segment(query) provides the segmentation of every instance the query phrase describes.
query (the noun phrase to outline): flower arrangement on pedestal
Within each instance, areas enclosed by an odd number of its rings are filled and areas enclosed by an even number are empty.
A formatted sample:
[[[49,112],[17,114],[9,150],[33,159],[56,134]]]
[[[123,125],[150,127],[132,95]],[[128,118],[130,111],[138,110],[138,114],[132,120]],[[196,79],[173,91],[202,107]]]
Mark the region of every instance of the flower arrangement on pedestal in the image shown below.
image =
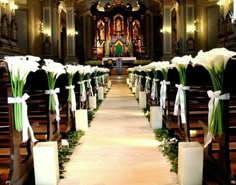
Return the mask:
[[[160,83],[161,84],[160,89],[160,106],[162,109],[166,109],[165,108],[166,103],[165,103],[167,95],[167,85],[171,84],[170,83],[168,80],[168,72],[169,68],[171,68],[172,67],[169,61],[162,61],[161,63],[160,61],[155,69],[155,71],[161,71],[163,79]]]
[[[48,84],[49,90],[45,92],[48,94],[49,94],[49,111],[51,112],[55,112],[56,114],[56,120],[58,121],[60,120],[59,107],[59,102],[57,94],[61,90],[58,88],[55,89],[55,87],[56,81],[61,74],[65,73],[65,69],[63,65],[60,63],[52,61],[54,60],[48,59],[44,59],[45,63],[42,67],[42,69],[46,72],[48,81]]]
[[[85,74],[85,69],[83,65],[78,65],[77,68],[78,66],[79,79],[79,83],[78,81],[80,92],[80,100],[81,102],[85,102],[86,100],[86,91],[84,78]]]
[[[93,89],[91,83],[91,75],[94,71],[95,69],[89,65],[87,66],[85,66],[85,74],[86,88],[89,89],[91,97],[92,95],[93,97]]]
[[[229,99],[229,94],[221,94],[225,92],[223,92],[223,76],[226,65],[228,61],[232,56],[236,55],[236,53],[228,50],[224,48],[217,48],[211,50],[207,52],[199,51],[197,55],[192,61],[193,65],[202,65],[208,72],[210,76],[212,82],[214,93],[213,91],[209,91],[207,92],[210,99],[208,106],[209,107],[208,120],[208,132],[205,147],[210,143],[211,143],[212,139],[217,135],[221,136],[224,130],[223,129],[223,122],[222,118],[223,108],[223,101],[219,101],[222,100]]]
[[[7,63],[10,76],[10,80],[12,89],[12,96],[14,97],[9,97],[8,99],[8,103],[13,103],[14,105],[13,112],[14,110],[14,125],[16,130],[20,132],[22,131],[22,142],[27,142],[28,138],[28,130],[29,130],[31,137],[31,138],[33,142],[37,141],[34,136],[33,131],[31,127],[28,118],[27,111],[27,107],[26,100],[30,97],[26,94],[23,95],[24,84],[25,85],[27,77],[30,72],[34,72],[39,69],[38,68],[39,65],[38,62],[40,59],[39,57],[29,56],[10,56],[4,58],[5,62]]]
[[[177,84],[175,85],[178,89],[176,96],[174,110],[174,115],[178,115],[179,113],[179,109],[180,107],[180,111],[181,121],[182,123],[186,123],[186,112],[185,108],[186,100],[185,90],[189,90],[189,88],[190,87],[186,86],[186,71],[187,67],[190,63],[193,57],[186,55],[182,57],[174,57],[171,61],[174,66],[178,71],[180,82],[180,84]]]
[[[65,68],[67,76],[68,82],[68,86],[66,87],[68,90],[68,96],[67,100],[70,104],[71,102],[71,111],[75,111],[76,109],[76,98],[74,89],[75,87],[73,85],[73,79],[74,75],[78,72],[78,68],[77,66],[68,64],[68,65],[65,66]]]

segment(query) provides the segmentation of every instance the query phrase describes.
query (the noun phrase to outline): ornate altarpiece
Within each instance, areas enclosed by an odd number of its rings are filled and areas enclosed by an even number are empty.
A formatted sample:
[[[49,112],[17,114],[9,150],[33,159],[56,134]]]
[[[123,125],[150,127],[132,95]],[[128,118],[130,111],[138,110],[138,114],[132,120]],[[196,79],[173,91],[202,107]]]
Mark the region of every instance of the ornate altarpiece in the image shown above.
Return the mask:
[[[108,3],[104,5],[101,5],[100,1],[93,4],[90,10],[92,14],[94,23],[94,34],[93,57],[95,58],[102,59],[102,57],[113,57],[122,56],[120,57],[136,56],[137,58],[141,58],[146,55],[145,47],[143,41],[143,34],[144,16],[146,9],[145,5],[137,0],[135,5],[128,4],[123,4],[122,0],[114,0],[112,4]]]

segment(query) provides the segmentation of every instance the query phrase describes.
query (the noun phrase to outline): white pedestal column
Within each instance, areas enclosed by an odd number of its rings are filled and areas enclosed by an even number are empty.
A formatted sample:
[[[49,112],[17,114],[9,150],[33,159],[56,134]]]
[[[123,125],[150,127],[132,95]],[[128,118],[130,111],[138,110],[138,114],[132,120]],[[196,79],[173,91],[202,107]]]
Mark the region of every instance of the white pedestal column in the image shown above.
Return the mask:
[[[136,99],[139,99],[139,95],[140,87],[138,85],[136,88],[135,96],[136,94]]]
[[[136,91],[136,87],[132,87],[132,93],[134,93],[135,95]]]
[[[153,129],[162,129],[162,108],[161,110],[160,106],[150,106],[150,124]]]
[[[88,116],[87,109],[78,109],[80,110],[76,110],[75,113],[75,122],[76,130],[79,131],[77,130],[87,131],[88,129]]]
[[[146,108],[147,103],[146,99],[146,95],[145,91],[139,91],[139,107],[142,108]]]
[[[129,85],[129,78],[126,79],[126,84]]]
[[[107,86],[109,90],[110,89],[112,84],[111,80],[108,80]]]
[[[57,185],[59,181],[59,170],[58,153],[58,149],[57,142],[55,141],[51,141],[49,142],[38,142],[33,148],[33,156],[34,166],[35,180],[35,184],[38,185]]]
[[[97,109],[97,107],[96,96],[89,96],[89,108],[92,109]]]
[[[129,88],[132,88],[132,84],[133,83],[129,82]]]
[[[102,87],[98,87],[98,100],[104,100],[104,88]]]
[[[198,142],[179,142],[178,147],[178,181],[179,185],[202,185],[203,173],[203,146]]]

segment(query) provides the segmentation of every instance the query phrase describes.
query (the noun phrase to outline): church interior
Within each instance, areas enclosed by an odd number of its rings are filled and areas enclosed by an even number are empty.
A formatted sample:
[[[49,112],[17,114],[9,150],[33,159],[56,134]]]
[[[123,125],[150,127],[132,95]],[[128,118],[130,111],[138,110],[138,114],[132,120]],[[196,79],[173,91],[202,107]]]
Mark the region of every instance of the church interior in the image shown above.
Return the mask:
[[[96,107],[91,112],[90,96],[95,97],[95,102],[101,102],[104,98],[99,99],[100,87],[104,96],[108,92],[108,100],[120,95],[112,93],[111,80],[114,85],[115,92],[119,92],[122,100],[127,96],[126,91],[118,91],[125,87],[119,83],[126,82],[140,107],[150,116],[152,106],[162,107],[161,112],[157,110],[151,114],[160,115],[162,123],[172,136],[177,137],[180,142],[200,142],[203,149],[201,162],[207,161],[202,167],[200,183],[183,183],[179,178],[176,184],[187,185],[227,185],[236,184],[236,108],[236,88],[231,81],[235,80],[236,60],[234,55],[236,51],[236,0],[86,0],[0,0],[0,14],[1,18],[0,31],[0,147],[0,185],[45,185],[35,182],[37,178],[33,156],[34,140],[44,141],[57,141],[61,145],[62,139],[68,139],[70,131],[76,130],[76,109],[85,109],[92,114]],[[27,63],[30,59],[40,65],[40,71],[34,70],[35,74],[27,73],[27,80],[20,81],[23,85],[20,90],[22,98],[14,89],[18,84],[14,82],[11,57],[25,62],[24,66],[30,65]],[[25,136],[21,127],[17,131],[16,120],[17,105],[24,107],[26,100],[28,104],[28,122],[22,126],[27,127],[25,134],[31,136],[22,143]],[[216,60],[215,55],[220,55],[225,63],[218,68],[215,64],[211,64],[215,69],[211,71],[208,64],[199,63],[212,57]],[[50,71],[46,65],[55,64],[52,68],[63,68],[64,72],[50,77]],[[214,130],[212,121],[209,117],[215,112],[221,121],[216,121],[219,126]],[[79,66],[70,78],[69,71],[69,66]],[[211,115],[207,110],[210,109],[209,96],[215,104]],[[140,105],[142,101],[139,92],[144,92],[145,99],[144,108]],[[186,158],[190,161],[199,160],[197,148],[193,158]],[[59,183],[58,170],[52,185]],[[75,95],[78,103],[73,109],[72,102]],[[186,169],[199,168],[197,162]],[[219,96],[230,91],[230,98]],[[57,104],[58,108],[50,109],[50,103]],[[152,185],[144,180],[143,184],[134,183],[133,185]],[[79,70],[90,70],[90,73],[80,74]],[[23,93],[27,93],[32,99],[23,98]],[[214,90],[212,97],[204,92]],[[185,60],[191,61],[187,66],[183,67]],[[121,181],[121,185],[132,185],[125,181]],[[189,175],[181,166],[181,173]],[[178,106],[177,117],[172,117]],[[9,96],[16,98],[10,104]],[[215,135],[210,135],[211,125]],[[208,146],[204,147],[205,141],[209,141]],[[38,135],[35,140],[32,132]],[[176,86],[180,83],[182,91]],[[180,95],[177,101],[176,91]],[[115,104],[108,104],[114,109]],[[177,66],[169,65],[170,61]],[[200,139],[191,135],[198,135]],[[186,150],[192,148],[188,145]],[[217,103],[221,106],[218,110]],[[161,89],[160,93],[155,89]],[[208,121],[208,125],[202,123]],[[165,68],[167,62],[169,67]],[[59,119],[57,113],[61,115]]]

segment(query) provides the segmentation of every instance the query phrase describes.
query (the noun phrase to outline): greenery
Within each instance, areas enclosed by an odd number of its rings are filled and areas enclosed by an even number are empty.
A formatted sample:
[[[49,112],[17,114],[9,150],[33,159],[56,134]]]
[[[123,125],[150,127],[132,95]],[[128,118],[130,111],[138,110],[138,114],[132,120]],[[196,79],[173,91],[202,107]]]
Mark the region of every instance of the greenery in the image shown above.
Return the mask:
[[[150,107],[148,105],[147,107],[143,109],[143,111],[145,116],[148,120],[149,122],[150,120]]]
[[[91,110],[88,110],[88,121],[89,127],[91,122],[94,118],[95,116],[95,111]]]
[[[68,135],[68,140],[69,146],[65,146],[61,145],[58,149],[58,153],[59,167],[60,179],[63,179],[64,177],[63,175],[65,171],[64,164],[69,161],[69,157],[73,152],[73,150],[78,144],[79,139],[84,135],[84,131],[73,131],[75,132],[70,132]]]
[[[166,156],[171,164],[171,172],[178,173],[178,139],[174,138],[172,138],[168,130],[166,129],[154,129],[155,136],[157,140],[162,142],[162,144],[158,146],[161,147],[162,151],[164,156]]]

